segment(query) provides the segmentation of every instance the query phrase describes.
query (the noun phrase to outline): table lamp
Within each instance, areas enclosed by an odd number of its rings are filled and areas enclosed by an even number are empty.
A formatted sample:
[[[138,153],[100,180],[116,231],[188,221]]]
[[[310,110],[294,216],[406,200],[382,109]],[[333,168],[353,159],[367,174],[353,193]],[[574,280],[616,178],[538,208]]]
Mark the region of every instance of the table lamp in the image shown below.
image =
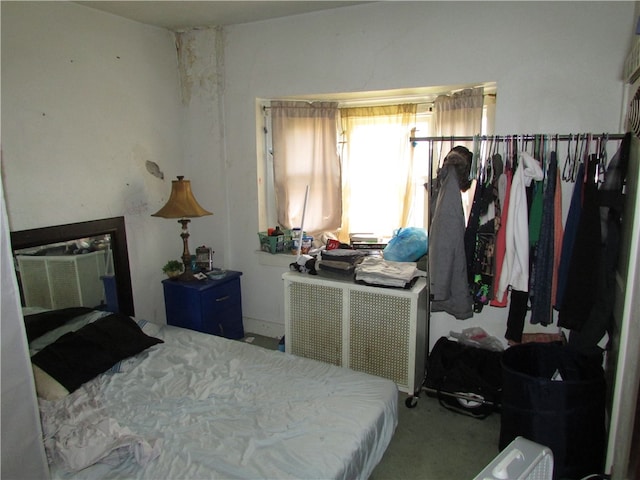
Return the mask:
[[[184,265],[184,272],[176,279],[183,281],[191,281],[195,280],[194,274],[191,265],[191,256],[188,246],[188,237],[189,239],[188,224],[191,218],[200,217],[213,214],[200,206],[194,197],[191,189],[190,180],[184,180],[184,176],[177,176],[177,180],[172,180],[172,188],[170,197],[165,205],[157,212],[150,216],[166,218],[179,218],[178,222],[182,225],[181,237],[183,241],[183,249],[182,258]]]

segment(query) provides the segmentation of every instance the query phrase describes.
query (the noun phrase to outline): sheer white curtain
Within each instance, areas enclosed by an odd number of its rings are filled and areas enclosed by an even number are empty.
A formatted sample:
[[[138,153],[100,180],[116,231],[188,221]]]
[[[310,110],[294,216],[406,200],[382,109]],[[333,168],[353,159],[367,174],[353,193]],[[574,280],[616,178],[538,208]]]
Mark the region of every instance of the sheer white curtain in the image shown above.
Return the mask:
[[[342,213],[341,184],[341,170],[338,152],[337,132],[339,113],[336,102],[318,102],[272,101],[271,106],[273,149],[274,181],[277,210],[277,218],[280,225],[286,228],[300,227],[302,219],[306,187],[310,188],[304,222],[304,230],[312,234],[325,231],[334,231],[339,228]]]
[[[434,103],[434,126],[438,136],[445,135],[462,136],[479,134],[481,128],[482,110],[484,101],[483,88],[466,89],[449,95],[441,95],[437,97]]]
[[[484,88],[466,89],[450,95],[439,95],[434,102],[434,122],[435,136],[447,137],[462,136],[472,136],[482,134],[482,123],[484,99]],[[457,145],[463,145],[473,152],[474,150],[473,141],[468,142],[458,142],[454,145],[441,144],[434,146],[435,153],[432,166],[432,175],[436,176],[441,163],[450,149]],[[468,216],[475,191],[475,179],[470,189],[462,194],[463,204],[466,219]]]
[[[343,206],[342,227],[339,237],[342,242],[349,242],[348,233],[371,233],[391,235],[396,228],[407,226],[413,199],[414,184],[413,175],[413,151],[409,140],[417,109],[415,104],[385,106],[345,108],[340,110],[344,138],[343,161],[343,183],[342,190]]]

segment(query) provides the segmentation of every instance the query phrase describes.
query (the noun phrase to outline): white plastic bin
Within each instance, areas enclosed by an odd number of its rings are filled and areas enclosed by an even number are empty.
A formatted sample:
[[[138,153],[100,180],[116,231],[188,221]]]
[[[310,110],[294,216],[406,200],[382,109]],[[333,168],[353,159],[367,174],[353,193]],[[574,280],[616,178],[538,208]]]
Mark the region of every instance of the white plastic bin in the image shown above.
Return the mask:
[[[518,436],[502,451],[498,455],[495,459],[476,476],[473,480],[552,480],[553,476],[553,456],[552,452],[549,448],[519,436]]]

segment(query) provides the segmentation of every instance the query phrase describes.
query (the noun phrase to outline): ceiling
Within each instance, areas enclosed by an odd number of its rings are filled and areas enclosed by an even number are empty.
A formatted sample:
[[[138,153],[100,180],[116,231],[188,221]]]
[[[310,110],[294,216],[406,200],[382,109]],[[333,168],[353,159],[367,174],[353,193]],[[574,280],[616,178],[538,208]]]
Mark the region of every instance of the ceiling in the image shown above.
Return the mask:
[[[182,30],[192,28],[210,26],[221,26],[246,23],[342,7],[371,2],[364,1],[253,1],[235,0],[237,1],[77,1],[76,3],[143,23],[173,30]]]

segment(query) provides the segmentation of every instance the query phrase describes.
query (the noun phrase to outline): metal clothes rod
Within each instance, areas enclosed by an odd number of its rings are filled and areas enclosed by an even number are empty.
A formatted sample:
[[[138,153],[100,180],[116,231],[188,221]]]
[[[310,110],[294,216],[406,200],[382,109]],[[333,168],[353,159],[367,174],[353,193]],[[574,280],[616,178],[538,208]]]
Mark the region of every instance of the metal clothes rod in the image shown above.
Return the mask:
[[[450,136],[428,137],[410,137],[410,142],[419,142],[426,141],[431,142],[472,141],[478,140],[483,141],[505,141],[510,139],[525,140],[536,140],[545,137],[550,140],[566,141],[570,140],[572,141],[580,139],[581,140],[586,139],[589,134],[592,139],[603,138],[610,140],[622,140],[626,134],[609,134],[605,133],[599,134],[579,133],[581,134],[568,134],[564,135],[544,134],[509,135],[481,136]]]

